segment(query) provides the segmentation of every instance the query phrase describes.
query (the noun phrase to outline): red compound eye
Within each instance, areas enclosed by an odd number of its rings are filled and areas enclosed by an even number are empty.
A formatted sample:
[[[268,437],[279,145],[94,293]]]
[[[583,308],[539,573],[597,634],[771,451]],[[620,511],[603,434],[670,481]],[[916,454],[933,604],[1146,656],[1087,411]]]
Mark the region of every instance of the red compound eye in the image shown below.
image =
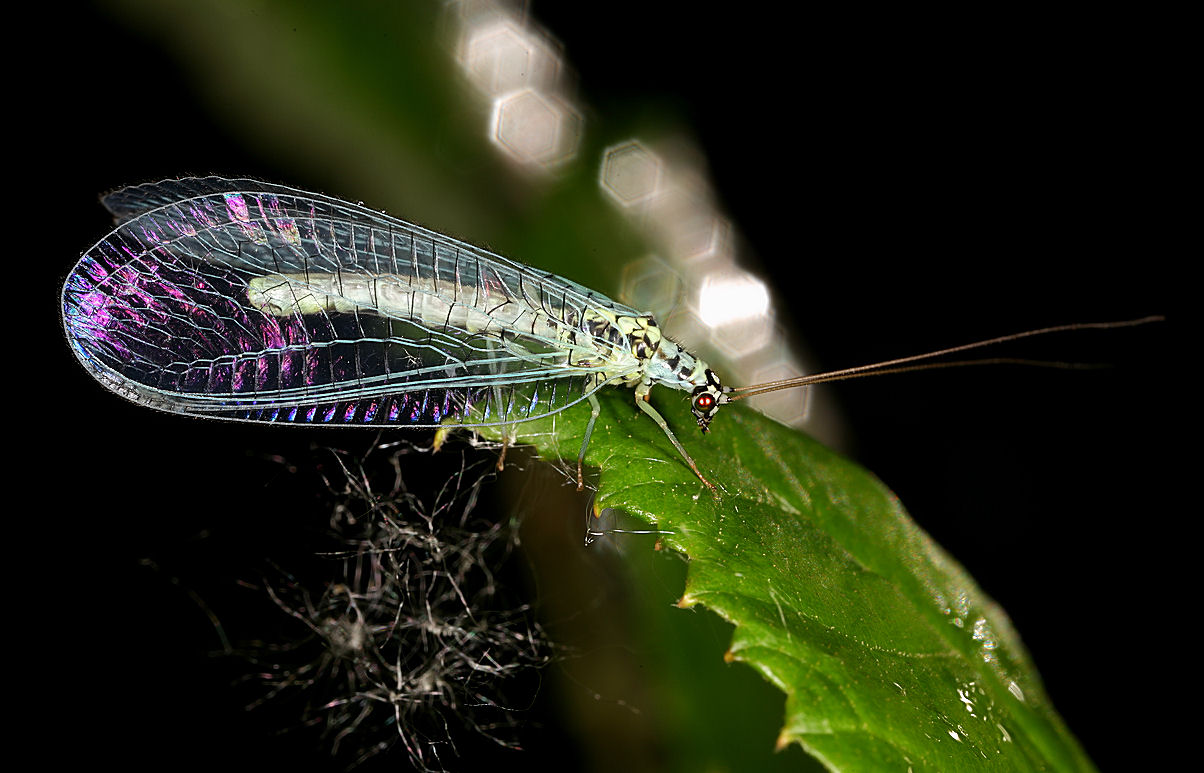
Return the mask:
[[[715,398],[707,392],[697,397],[695,403],[697,408],[704,411],[710,410],[715,405]]]

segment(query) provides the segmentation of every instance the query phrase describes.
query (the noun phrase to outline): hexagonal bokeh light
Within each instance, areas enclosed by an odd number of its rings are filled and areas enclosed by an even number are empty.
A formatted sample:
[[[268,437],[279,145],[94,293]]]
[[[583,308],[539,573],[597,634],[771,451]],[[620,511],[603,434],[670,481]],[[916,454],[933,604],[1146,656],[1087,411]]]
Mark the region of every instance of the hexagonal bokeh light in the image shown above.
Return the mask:
[[[487,95],[492,97],[523,89],[553,90],[558,87],[562,66],[562,56],[558,48],[547,38],[538,34],[528,26],[498,10],[492,14],[467,19],[458,54],[460,63],[471,82]]]
[[[605,193],[622,206],[627,207],[650,201],[661,191],[662,161],[637,139],[605,149],[599,183]]]
[[[698,308],[700,316],[707,325],[716,328],[748,319],[762,319],[768,316],[770,311],[770,298],[765,284],[747,272],[737,269],[725,274],[717,272],[710,274],[703,280],[698,296]]]
[[[456,58],[469,82],[488,100],[491,108],[487,133],[491,142],[512,161],[531,169],[549,169],[565,163],[577,153],[582,127],[581,113],[566,95],[565,68],[561,48],[550,36],[503,3],[481,0],[456,4],[459,27]]]
[[[529,89],[498,97],[494,102],[490,139],[513,159],[522,163],[551,167],[569,160],[575,153],[580,140],[581,119],[572,107],[558,99]]]

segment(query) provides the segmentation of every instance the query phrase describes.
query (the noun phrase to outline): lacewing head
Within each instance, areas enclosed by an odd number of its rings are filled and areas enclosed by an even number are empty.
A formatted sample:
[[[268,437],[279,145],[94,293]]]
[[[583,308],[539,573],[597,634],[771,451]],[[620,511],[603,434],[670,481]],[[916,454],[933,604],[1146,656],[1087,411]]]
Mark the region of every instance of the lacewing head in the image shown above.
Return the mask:
[[[691,409],[699,427],[704,434],[709,431],[709,426],[719,407],[730,401],[729,393],[732,391],[731,387],[726,387],[722,385],[718,376],[708,368],[705,372],[706,383],[698,386],[693,390],[691,397]]]

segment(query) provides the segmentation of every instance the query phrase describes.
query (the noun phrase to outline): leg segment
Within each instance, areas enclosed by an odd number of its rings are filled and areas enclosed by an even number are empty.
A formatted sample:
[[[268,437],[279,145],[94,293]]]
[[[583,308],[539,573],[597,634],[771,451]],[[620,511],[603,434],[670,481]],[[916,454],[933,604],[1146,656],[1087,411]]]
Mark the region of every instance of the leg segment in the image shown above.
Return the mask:
[[[661,428],[698,478],[717,495],[718,491],[714,485],[703,476],[693,459],[679,442],[663,417],[651,405],[648,401],[649,388],[642,385],[636,389],[636,405],[652,418]]]
[[[583,490],[583,460],[597,419],[600,413],[600,405],[596,395],[591,393],[588,397],[592,412],[585,431],[577,462],[577,491]]]

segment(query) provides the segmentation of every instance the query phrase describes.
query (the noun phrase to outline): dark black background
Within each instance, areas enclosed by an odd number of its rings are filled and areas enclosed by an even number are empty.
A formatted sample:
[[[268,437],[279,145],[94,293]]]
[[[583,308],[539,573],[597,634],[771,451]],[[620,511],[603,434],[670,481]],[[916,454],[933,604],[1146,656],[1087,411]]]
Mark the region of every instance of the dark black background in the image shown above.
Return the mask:
[[[1057,709],[1100,766],[1109,769],[1132,748],[1132,714],[1156,710],[1166,697],[1167,597],[1178,593],[1172,548],[1193,516],[1176,497],[1169,439],[1186,433],[1186,406],[1175,398],[1178,368],[1184,249],[1175,238],[1187,208],[1176,188],[1182,165],[1174,37],[1155,20],[979,10],[961,18],[803,12],[791,20],[746,8],[606,3],[536,5],[536,18],[563,42],[593,110],[650,103],[681,112],[706,154],[718,194],[774,288],[785,319],[823,368],[838,368],[1045,325],[1169,314],[1166,325],[1022,343],[1008,353],[1116,365],[1087,373],[1005,368],[971,369],[849,383],[832,389],[851,429],[850,453],[894,489],[915,517],[1009,612],[1031,651]],[[177,83],[187,82],[167,52],[95,11],[83,9],[57,28],[42,67],[30,67],[30,105],[19,116],[29,141],[11,151],[36,169],[15,212],[34,225],[29,247],[11,258],[38,266],[22,294],[36,303],[23,317],[41,335],[21,359],[46,388],[13,404],[43,429],[10,437],[18,459],[9,484],[30,497],[12,510],[21,575],[10,586],[21,696],[37,696],[32,714],[48,754],[78,760],[125,758],[135,770],[184,756],[233,768],[313,762],[229,705],[227,673],[216,671],[203,649],[217,646],[211,628],[171,579],[211,560],[211,541],[255,551],[290,538],[280,521],[229,524],[221,514],[257,496],[267,510],[314,496],[279,483],[288,473],[264,459],[262,480],[246,481],[245,449],[262,428],[220,427],[153,414],[105,394],[73,362],[59,332],[56,293],[75,258],[109,228],[96,194],[117,185],[171,175],[238,172],[288,182],[288,170],[264,168]],[[170,556],[175,563],[155,584],[138,558]],[[192,468],[206,471],[190,491],[177,488]],[[237,557],[213,585],[240,578]],[[310,441],[298,436],[293,452],[304,455]],[[213,475],[229,474],[215,497]]]

